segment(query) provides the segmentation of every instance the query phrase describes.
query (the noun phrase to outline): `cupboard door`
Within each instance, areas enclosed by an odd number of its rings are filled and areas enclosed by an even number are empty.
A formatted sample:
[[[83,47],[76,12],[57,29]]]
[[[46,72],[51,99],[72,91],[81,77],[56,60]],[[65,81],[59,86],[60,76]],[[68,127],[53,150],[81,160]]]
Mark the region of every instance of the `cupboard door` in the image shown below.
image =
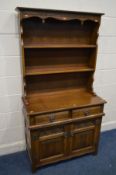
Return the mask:
[[[38,131],[37,130],[35,134],[34,132],[35,137],[39,132],[38,139],[36,141],[32,141],[34,142],[34,153],[36,160],[36,164],[39,165],[43,165],[49,163],[54,162],[61,159],[65,156],[66,152],[66,147],[67,141],[65,135],[65,127],[63,126],[57,126],[55,127],[45,128]]]
[[[71,144],[70,151],[72,156],[75,155],[75,156],[77,155],[81,155],[86,153],[95,152],[96,148],[96,143],[98,142],[97,133],[98,132],[97,129],[96,121],[94,120],[91,121],[79,122],[77,122],[72,124],[71,127]]]

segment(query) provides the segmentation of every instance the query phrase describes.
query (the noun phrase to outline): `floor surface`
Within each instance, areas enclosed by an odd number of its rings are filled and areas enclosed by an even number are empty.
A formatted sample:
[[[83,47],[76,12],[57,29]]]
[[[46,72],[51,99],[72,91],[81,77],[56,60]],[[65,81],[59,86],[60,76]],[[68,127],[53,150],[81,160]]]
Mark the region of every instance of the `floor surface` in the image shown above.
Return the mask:
[[[101,136],[99,148],[99,151],[97,156],[89,155],[77,158],[71,159],[73,160],[64,161],[60,163],[50,165],[43,168],[38,169],[38,171],[33,175],[116,175],[116,130],[113,130],[102,133]],[[0,157],[0,175],[31,175],[30,163],[26,152],[24,151],[25,152],[21,152]]]

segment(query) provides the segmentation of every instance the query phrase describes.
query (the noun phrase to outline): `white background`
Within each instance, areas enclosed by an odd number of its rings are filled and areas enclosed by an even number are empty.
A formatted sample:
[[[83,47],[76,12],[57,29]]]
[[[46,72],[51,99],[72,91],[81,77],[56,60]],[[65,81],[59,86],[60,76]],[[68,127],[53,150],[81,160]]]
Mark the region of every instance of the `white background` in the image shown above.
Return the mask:
[[[95,91],[99,95],[109,102],[105,106],[105,111],[106,115],[103,120],[102,127],[102,131],[111,129],[116,128],[116,0],[0,0],[0,155],[14,152],[26,149],[25,148],[24,133],[24,125],[22,111],[22,105],[21,101],[22,87],[21,77],[20,52],[19,37],[18,24],[17,13],[14,9],[18,6],[32,7],[41,8],[56,9],[71,10],[80,11],[101,12],[106,14],[102,18],[101,26],[100,27],[98,43],[99,47],[98,51],[97,68],[95,75],[94,87]]]

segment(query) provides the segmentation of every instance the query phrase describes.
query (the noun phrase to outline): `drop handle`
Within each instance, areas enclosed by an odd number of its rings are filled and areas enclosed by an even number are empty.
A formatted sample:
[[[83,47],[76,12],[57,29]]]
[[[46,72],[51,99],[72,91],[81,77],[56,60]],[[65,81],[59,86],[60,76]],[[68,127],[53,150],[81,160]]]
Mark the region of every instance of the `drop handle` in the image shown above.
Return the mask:
[[[73,137],[74,135],[73,131],[72,133],[71,131],[70,136]]]
[[[55,120],[55,114],[51,114],[49,117],[49,121],[52,122],[56,121]]]
[[[91,115],[90,114],[90,112],[89,111],[85,111],[83,112],[85,116]]]
[[[67,138],[68,136],[68,132],[64,132],[64,137]]]

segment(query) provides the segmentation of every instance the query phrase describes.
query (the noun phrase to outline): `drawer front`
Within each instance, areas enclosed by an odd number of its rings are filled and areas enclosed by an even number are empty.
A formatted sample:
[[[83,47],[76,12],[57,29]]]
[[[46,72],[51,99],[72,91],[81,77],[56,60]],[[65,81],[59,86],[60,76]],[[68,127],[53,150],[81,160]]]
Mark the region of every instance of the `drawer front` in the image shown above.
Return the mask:
[[[43,124],[50,123],[54,122],[61,121],[68,119],[69,119],[69,112],[68,111],[64,111],[64,112],[51,113],[49,114],[34,116],[36,117],[31,118],[31,124]]]
[[[95,107],[90,107],[84,108],[73,110],[72,115],[72,117],[86,117],[86,116],[98,114],[103,112],[103,107],[101,106],[93,106]]]

